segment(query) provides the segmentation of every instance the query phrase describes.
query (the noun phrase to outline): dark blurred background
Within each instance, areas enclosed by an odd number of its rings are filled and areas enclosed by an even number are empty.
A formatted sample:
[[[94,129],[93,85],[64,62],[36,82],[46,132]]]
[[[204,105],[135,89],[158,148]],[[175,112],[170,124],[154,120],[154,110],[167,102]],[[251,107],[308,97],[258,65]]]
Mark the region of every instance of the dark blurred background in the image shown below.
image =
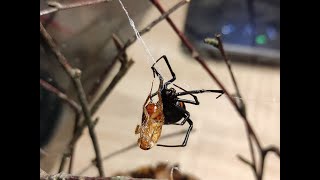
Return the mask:
[[[204,45],[203,39],[207,37],[211,37],[216,33],[222,33],[226,49],[232,56],[238,56],[234,58],[243,62],[248,61],[248,57],[244,57],[249,54],[252,60],[259,64],[279,65],[280,61],[280,0],[198,0],[189,2],[190,4],[187,15],[187,20],[185,26],[185,34],[203,51],[208,51],[208,50],[208,46]],[[215,55],[218,53],[216,52],[212,54],[210,55]]]

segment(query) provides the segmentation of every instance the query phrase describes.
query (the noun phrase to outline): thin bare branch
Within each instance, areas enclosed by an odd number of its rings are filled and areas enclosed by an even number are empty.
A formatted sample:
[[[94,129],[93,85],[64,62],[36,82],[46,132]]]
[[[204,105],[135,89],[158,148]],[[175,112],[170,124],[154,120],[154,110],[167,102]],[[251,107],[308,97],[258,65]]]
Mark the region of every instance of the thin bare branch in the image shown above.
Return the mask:
[[[246,107],[242,97],[236,80],[232,69],[230,60],[228,59],[224,49],[220,34],[216,34],[215,37],[216,38],[205,38],[204,42],[218,48],[228,68],[228,70],[232,79],[233,84],[236,91],[236,96],[238,97],[236,100],[237,105],[240,112],[242,116],[246,118]],[[248,139],[250,152],[253,163],[252,168],[253,166],[254,171],[256,171],[256,163],[255,152],[253,148],[253,144],[251,140],[251,135],[248,129],[249,128],[246,128],[247,136]]]
[[[252,162],[251,164],[248,160],[245,160],[241,157],[239,157],[243,162],[251,166],[253,169],[257,180],[261,180],[263,177],[264,166],[265,162],[265,158],[268,152],[273,152],[280,157],[280,151],[277,147],[273,146],[270,146],[266,148],[263,148],[260,144],[259,140],[256,136],[256,134],[247,127],[246,126],[248,140]],[[245,106],[245,104],[242,98],[236,81],[232,70],[230,61],[228,59],[224,50],[222,41],[220,37],[220,35],[216,35],[215,38],[207,38],[203,41],[206,41],[204,42],[218,48],[223,58],[227,65],[234,84],[236,91],[237,96],[242,100],[238,103],[238,107],[239,111],[242,111],[242,116],[246,117]],[[255,152],[253,149],[253,145],[254,141],[257,144],[259,152],[261,159],[260,163],[258,165],[255,157]]]
[[[46,9],[40,11],[40,16],[41,16],[52,13],[58,11],[63,10],[80,7],[92,5],[101,3],[108,2],[112,1],[113,0],[80,0],[82,1],[77,1],[72,3],[64,4],[61,3],[57,1],[51,1],[47,2],[50,7]]]
[[[65,57],[60,51],[53,39],[47,31],[46,31],[41,22],[40,23],[40,33],[46,44],[50,49],[57,59],[60,64],[71,78],[76,88],[77,92],[85,119],[85,122],[88,127],[89,132],[93,145],[96,154],[97,164],[97,168],[99,172],[100,176],[104,177],[104,173],[103,166],[101,160],[101,156],[97,138],[92,124],[91,114],[89,108],[86,96],[80,79],[81,77],[81,71],[78,69],[74,68],[70,65]]]
[[[44,149],[40,148],[40,155],[48,156],[48,154]]]
[[[254,168],[254,166],[251,162],[240,155],[237,155],[237,156],[239,160],[253,168]]]
[[[275,153],[279,158],[280,156],[280,151],[278,147],[272,146],[270,146],[263,149],[263,154],[265,154],[265,156],[268,152],[272,152]]]
[[[266,148],[260,150],[261,158],[262,159],[260,163],[260,168],[259,170],[261,171],[256,171],[256,178],[260,180],[262,179],[264,171],[265,159],[267,157],[268,153],[273,152],[280,158],[280,151],[277,147],[273,146],[270,146]]]
[[[75,81],[75,82],[78,92],[81,104],[83,108],[84,115],[86,124],[87,124],[89,132],[94,148],[96,155],[97,164],[96,165],[99,171],[100,176],[104,177],[105,176],[104,174],[103,165],[101,159],[101,155],[98,143],[98,140],[94,131],[94,127],[92,123],[91,114],[89,107],[82,84],[80,80],[80,69],[79,71],[79,76],[76,76]]]
[[[243,117],[246,117],[246,107],[242,97],[233,72],[232,69],[230,61],[227,57],[226,53],[225,53],[223,45],[220,34],[216,34],[215,37],[216,38],[206,38],[204,41],[204,42],[213,46],[219,49],[220,52],[228,68],[230,75],[232,79],[233,84],[236,91],[236,96],[239,97],[236,102],[237,102],[238,109],[241,113]],[[253,148],[253,144],[251,140],[251,135],[248,129],[247,127],[247,135],[249,146],[251,156],[253,163],[254,164],[251,164],[254,170],[255,172],[256,170],[256,163],[255,152]]]
[[[170,17],[166,17],[166,19],[169,24],[173,29],[179,37],[183,43],[187,48],[191,54],[194,59],[203,67],[210,76],[218,85],[225,93],[232,104],[237,111],[243,119],[245,123],[249,130],[249,132],[253,132],[254,131],[246,117],[244,116],[238,108],[238,107],[237,103],[224,86],[214,73],[210,70],[208,66],[196,50],[192,45],[191,43],[186,37],[177,27],[171,19]],[[166,12],[165,11],[162,6],[159,2],[158,0],[150,0],[161,13],[163,14]],[[261,147],[259,140],[254,136],[254,138],[257,142],[258,146]]]
[[[69,159],[70,155],[69,153],[64,153],[62,157],[58,172],[59,173],[63,172],[67,159],[68,157]]]
[[[163,20],[167,18],[168,18],[168,16],[180,7],[190,1],[188,0],[182,0],[166,12],[165,12],[159,17],[146,26],[146,27],[139,31],[140,36],[141,36],[148,32],[156,25]],[[119,58],[124,53],[126,49],[136,41],[137,38],[134,34],[125,44],[123,50],[118,53],[116,57],[117,58]]]
[[[251,154],[254,161],[255,162],[251,163],[240,156],[239,158],[244,162],[251,165],[255,172],[257,180],[262,180],[264,159],[265,155],[263,155],[263,151],[264,152],[259,139],[257,138],[256,134],[253,129],[246,116],[244,103],[241,98],[241,102],[237,102],[229,93],[221,82],[214,73],[210,70],[208,66],[195,49],[190,42],[185,36],[177,27],[171,19],[170,17],[165,18],[169,24],[173,29],[187,48],[195,60],[202,65],[202,66],[210,76],[218,85],[225,93],[233,106],[237,111],[242,118],[244,122],[246,127]],[[253,141],[254,141],[260,151],[260,155],[261,155],[263,160],[260,167],[262,166],[261,170],[261,174],[257,171],[255,158],[254,159]],[[230,64],[224,52],[224,51],[220,37],[217,41],[213,41],[209,42],[216,47],[218,47],[227,64],[230,71],[232,71]],[[164,15],[165,11],[161,5],[158,0],[150,0],[159,11]],[[233,79],[238,95],[241,95],[238,88],[234,76]],[[280,158],[280,152],[273,149],[274,152],[278,152]],[[233,72],[230,72],[232,75],[233,76]]]
[[[153,21],[140,31],[139,32],[139,33],[141,36],[145,34],[150,31],[153,27],[163,20],[172,13],[180,7],[185,4],[189,2],[189,0],[182,0],[175,5],[166,12]],[[113,60],[111,64],[104,72],[100,78],[99,77],[100,81],[98,82],[104,82],[110,70],[116,62],[117,58],[118,59],[125,54],[125,52],[129,46],[131,46],[136,40],[136,36],[134,35],[121,47],[123,47],[121,51],[119,51],[115,58]],[[100,87],[102,84],[103,83],[99,83],[96,87],[94,87],[92,91],[91,90],[90,95],[95,94],[98,89],[100,89]],[[93,113],[95,112],[94,110]]]
[[[99,98],[94,104],[92,107],[91,112],[93,114],[94,114],[105,100],[110,93],[114,88],[116,85],[124,76],[128,71],[133,64],[135,62],[132,60],[127,60],[127,56],[125,52],[122,57],[119,57],[120,63],[121,61],[121,66],[118,72],[113,79],[109,85],[104,91]],[[122,42],[120,42],[119,38],[116,37],[116,35],[113,35],[113,39],[115,43],[119,50],[119,52],[122,51],[124,47],[119,48],[122,44]]]
[[[234,87],[236,90],[236,94],[241,98],[242,98],[240,94],[240,91],[232,69],[230,60],[228,59],[226,54],[224,48],[221,38],[221,34],[216,34],[215,36],[218,41],[218,49],[219,49],[222,56],[228,68],[230,75],[232,79],[233,85],[234,83]]]
[[[143,180],[152,180],[154,179],[144,178],[133,178],[124,176],[108,177],[93,177],[79,176],[75,176],[65,173],[60,173],[52,175],[50,175],[44,171],[40,168],[40,180],[53,180],[51,179],[58,180]]]
[[[80,113],[81,112],[81,108],[80,105],[71,99],[65,94],[55,87],[51,85],[51,84],[46,81],[42,79],[40,79],[40,85],[47,90],[52,93],[53,93],[58,97],[69,104],[77,113]]]
[[[137,143],[133,143],[133,144],[127,146],[121,149],[111,153],[110,154],[103,157],[103,161],[107,160],[117,155],[125,152],[136,147],[137,147]],[[170,138],[176,136],[184,134],[188,131],[186,130],[182,130],[180,131],[168,134],[165,135],[161,137],[161,140]],[[92,161],[89,165],[85,167],[77,173],[77,175],[81,175],[83,174],[93,166],[94,166],[95,162],[96,161]],[[196,132],[196,129],[192,129],[194,130],[190,132],[192,133]]]

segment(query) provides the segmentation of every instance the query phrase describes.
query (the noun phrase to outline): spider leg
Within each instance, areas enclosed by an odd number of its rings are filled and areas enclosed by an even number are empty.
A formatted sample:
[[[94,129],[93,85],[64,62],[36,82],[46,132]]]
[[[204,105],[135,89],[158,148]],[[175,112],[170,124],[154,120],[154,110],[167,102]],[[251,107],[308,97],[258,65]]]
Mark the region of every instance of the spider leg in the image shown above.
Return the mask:
[[[190,104],[199,105],[200,103],[197,98],[198,97],[194,96],[195,101],[191,100],[183,99],[178,98],[177,101],[180,102],[189,103]]]
[[[188,91],[179,86],[175,84],[172,84],[175,86],[180,89],[184,91],[185,92],[176,93],[176,96],[186,95],[188,94],[194,97],[196,97],[196,96],[192,94],[204,93],[205,92],[222,93],[216,98],[218,98],[225,93],[224,92],[223,90],[207,90],[201,89],[203,90],[198,90]]]
[[[194,95],[192,94],[188,94],[191,95],[194,99],[194,101],[190,100],[182,99],[178,98],[177,101],[184,102],[184,103],[188,103],[196,105],[198,105],[201,103],[197,100],[199,99]],[[173,85],[182,90],[185,92],[189,92],[188,91],[179,86],[175,84],[173,84]]]
[[[164,86],[165,88],[174,81],[176,80],[176,78],[175,74],[172,69],[170,64],[166,56],[164,55],[162,56],[153,64],[151,68],[152,68],[154,75],[157,74],[158,76],[160,75],[162,77],[158,71],[154,68],[155,64],[161,60],[163,58],[165,61],[169,69],[172,76],[172,79],[171,79],[164,84]]]
[[[167,145],[157,144],[157,146],[168,147],[185,147],[187,144],[189,137],[190,134],[193,127],[193,123],[191,119],[189,119],[190,115],[190,113],[186,110],[178,106],[176,106],[177,110],[178,110],[185,113],[185,116],[181,123],[176,123],[171,125],[181,125],[181,126],[185,124],[187,121],[189,125],[189,126],[188,130],[187,130],[185,138],[182,144],[180,145]]]
[[[224,93],[224,91],[222,90],[207,90],[201,89],[203,90],[196,90],[181,92],[176,93],[176,96],[188,95],[195,94],[203,93],[207,92],[220,93],[220,95],[216,97],[216,99],[223,95]]]
[[[157,95],[159,93],[157,92],[156,92],[152,94],[151,97],[151,98]]]
[[[182,144],[180,145],[169,145],[157,144],[157,146],[168,147],[185,147],[187,144],[189,137],[190,134],[193,127],[193,123],[191,119],[187,119],[188,124],[189,122],[189,127],[186,133],[185,139],[184,140]]]

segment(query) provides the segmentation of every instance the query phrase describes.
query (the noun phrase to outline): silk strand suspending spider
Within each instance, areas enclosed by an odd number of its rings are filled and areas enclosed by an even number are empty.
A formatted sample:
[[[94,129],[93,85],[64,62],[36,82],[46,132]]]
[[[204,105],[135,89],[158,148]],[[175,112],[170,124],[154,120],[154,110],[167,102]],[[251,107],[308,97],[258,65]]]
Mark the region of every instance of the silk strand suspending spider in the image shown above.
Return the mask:
[[[141,149],[147,150],[151,148],[156,144],[157,146],[170,147],[185,147],[188,141],[190,133],[193,127],[193,123],[190,117],[190,113],[186,109],[185,103],[193,104],[198,106],[200,104],[197,98],[194,94],[198,94],[208,92],[217,93],[221,94],[215,98],[219,98],[225,92],[222,90],[194,90],[188,91],[182,88],[175,84],[172,84],[176,87],[183,91],[178,93],[174,88],[169,88],[167,87],[177,79],[166,56],[164,55],[153,64],[151,68],[153,72],[154,77],[156,76],[160,79],[159,87],[157,92],[151,95],[152,88],[143,106],[143,110],[142,121],[141,126],[137,126],[135,133],[140,135],[138,142]],[[162,125],[183,125],[188,122],[189,126],[184,139],[183,143],[179,145],[169,145],[157,144],[157,142],[161,135]],[[164,83],[162,82],[164,81],[162,75],[158,72],[154,66],[163,58],[173,78]],[[193,100],[183,99],[178,97],[188,95],[192,96]],[[152,97],[156,96],[158,94],[158,102],[156,103],[152,102]],[[179,123],[177,122],[182,121]]]

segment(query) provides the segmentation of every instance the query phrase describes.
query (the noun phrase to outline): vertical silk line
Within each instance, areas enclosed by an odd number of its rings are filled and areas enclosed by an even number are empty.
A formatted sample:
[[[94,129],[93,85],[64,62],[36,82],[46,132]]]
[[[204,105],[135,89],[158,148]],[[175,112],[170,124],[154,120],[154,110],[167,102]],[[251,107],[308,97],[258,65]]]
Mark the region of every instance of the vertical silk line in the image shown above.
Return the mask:
[[[130,24],[134,31],[137,38],[142,44],[145,50],[149,56],[152,62],[153,62],[154,64],[155,60],[146,44],[140,35],[139,31],[137,30],[133,20],[130,17],[127,10],[126,9],[123,4],[121,0],[119,0],[119,4],[120,3],[128,18]]]

